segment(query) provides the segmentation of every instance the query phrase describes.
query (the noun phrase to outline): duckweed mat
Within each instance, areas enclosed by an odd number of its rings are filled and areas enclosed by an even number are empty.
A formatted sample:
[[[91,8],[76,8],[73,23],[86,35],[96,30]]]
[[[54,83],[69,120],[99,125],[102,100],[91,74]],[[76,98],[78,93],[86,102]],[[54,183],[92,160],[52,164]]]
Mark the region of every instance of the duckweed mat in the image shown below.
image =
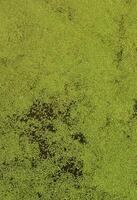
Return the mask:
[[[137,200],[137,195],[137,27],[137,0],[0,0],[0,200]]]

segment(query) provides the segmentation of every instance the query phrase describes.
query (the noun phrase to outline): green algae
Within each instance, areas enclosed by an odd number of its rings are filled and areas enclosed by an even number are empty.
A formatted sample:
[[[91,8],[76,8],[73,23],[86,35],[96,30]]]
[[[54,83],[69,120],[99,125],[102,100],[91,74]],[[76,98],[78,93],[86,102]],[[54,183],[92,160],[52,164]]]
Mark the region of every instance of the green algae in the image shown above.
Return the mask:
[[[136,60],[137,52],[136,28],[137,4],[135,0],[19,0],[0,0],[0,7],[0,196],[1,200],[35,200],[39,199],[46,200],[128,200],[137,198],[137,133],[137,83],[136,79],[137,71],[137,64]]]

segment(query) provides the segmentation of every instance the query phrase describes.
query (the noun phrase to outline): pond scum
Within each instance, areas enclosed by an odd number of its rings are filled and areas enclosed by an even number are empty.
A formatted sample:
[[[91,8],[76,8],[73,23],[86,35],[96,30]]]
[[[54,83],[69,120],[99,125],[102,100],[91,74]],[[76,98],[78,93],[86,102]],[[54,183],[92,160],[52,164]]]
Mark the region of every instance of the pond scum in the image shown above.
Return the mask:
[[[137,34],[137,2],[132,0],[21,0],[0,0],[0,7],[0,200],[125,200],[137,200],[137,194],[137,88],[137,42],[136,38]]]

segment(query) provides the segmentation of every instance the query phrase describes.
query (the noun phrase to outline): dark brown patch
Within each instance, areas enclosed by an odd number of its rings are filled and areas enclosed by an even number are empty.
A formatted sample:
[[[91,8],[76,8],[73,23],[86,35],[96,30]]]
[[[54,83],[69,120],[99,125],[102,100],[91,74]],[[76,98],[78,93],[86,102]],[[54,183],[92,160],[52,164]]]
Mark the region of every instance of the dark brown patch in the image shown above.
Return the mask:
[[[35,193],[37,194],[38,198],[41,198],[42,197],[42,193],[40,192]]]
[[[70,21],[74,20],[74,9],[73,9],[70,7],[68,7],[68,18]]]
[[[118,25],[118,36],[119,34],[118,39],[118,47],[117,51],[115,55],[116,57],[116,61],[115,59],[116,63],[116,67],[118,68],[120,67],[122,62],[124,58],[124,43],[126,30],[125,21],[125,17],[126,17],[125,15],[121,15],[120,19],[117,21]]]
[[[130,117],[129,118],[128,123],[129,123],[133,122],[131,121],[137,118],[137,100],[135,99],[134,98],[133,111]]]
[[[136,115],[137,113],[137,100],[135,98],[134,102],[133,109],[134,114]]]
[[[59,170],[57,171],[51,176],[53,181],[53,182],[57,182],[61,176],[61,171]]]
[[[70,21],[74,20],[74,16],[75,12],[74,9],[69,6],[67,7],[60,6],[56,8],[55,11],[60,14],[67,17],[68,20]]]
[[[72,118],[71,115],[71,110],[75,104],[76,102],[75,101],[71,101],[69,104],[65,105],[64,106],[64,110],[63,111],[59,111],[59,115],[61,116],[61,121],[69,127],[72,127],[70,126],[74,125],[75,121],[76,120]]]
[[[54,126],[53,124],[48,124],[47,126],[47,130],[51,132],[54,132],[54,134],[57,130]]]
[[[83,162],[81,161],[77,161],[75,157],[71,157],[61,169],[62,172],[68,173],[72,174],[75,178],[80,177],[83,175],[83,171],[82,170],[83,166]]]
[[[37,167],[37,163],[35,158],[32,158],[31,162],[31,166],[32,168],[36,168]]]
[[[130,135],[125,136],[129,139],[130,137]]]
[[[86,138],[83,133],[79,132],[74,134],[73,133],[72,137],[74,140],[78,140],[81,144],[87,144]]]
[[[117,53],[117,58],[118,62],[121,62],[123,57],[123,48],[121,48]]]
[[[117,68],[119,66],[123,59],[123,53],[124,51],[122,46],[121,48],[116,54]]]
[[[129,4],[133,1],[131,0],[125,0],[126,5],[127,4]]]
[[[114,84],[119,85],[120,81],[121,80],[115,79],[114,80]]]
[[[40,159],[43,159],[41,160],[47,159],[47,158],[52,156],[50,150],[49,151],[49,146],[45,140],[44,139],[40,139],[38,142],[40,154],[39,153]]]
[[[52,103],[44,103],[38,100],[37,100],[34,102],[33,103],[29,110],[27,114],[21,118],[21,121],[28,121],[28,119],[35,119],[39,121],[41,121],[45,119],[52,120],[56,118],[56,113],[55,115],[54,110],[53,106],[54,107]]]
[[[64,166],[60,167],[60,163],[64,162],[63,161],[63,157],[61,157],[56,164],[56,161],[54,164],[58,165],[58,166],[60,169],[54,172],[51,177],[53,181],[53,182],[57,182],[61,176],[65,173],[68,173],[72,175],[74,179],[75,178],[81,178],[79,177],[83,176],[83,161],[80,161],[75,158],[77,157],[70,157],[66,163],[62,165]]]
[[[57,12],[63,14],[61,13],[65,13],[66,10],[62,7],[58,7],[56,10]]]
[[[39,129],[39,128],[33,125],[34,126],[30,125],[29,129],[27,131],[28,136],[31,143],[38,141],[39,137],[38,133]]]

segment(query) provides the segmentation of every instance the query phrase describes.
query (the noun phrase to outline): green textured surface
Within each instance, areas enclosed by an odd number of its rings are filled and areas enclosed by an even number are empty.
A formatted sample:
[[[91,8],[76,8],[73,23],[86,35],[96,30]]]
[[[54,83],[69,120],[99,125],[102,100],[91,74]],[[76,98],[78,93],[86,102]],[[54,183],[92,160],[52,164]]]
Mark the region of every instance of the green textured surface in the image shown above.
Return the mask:
[[[0,200],[107,200],[137,200],[137,195],[137,0],[0,0]]]

